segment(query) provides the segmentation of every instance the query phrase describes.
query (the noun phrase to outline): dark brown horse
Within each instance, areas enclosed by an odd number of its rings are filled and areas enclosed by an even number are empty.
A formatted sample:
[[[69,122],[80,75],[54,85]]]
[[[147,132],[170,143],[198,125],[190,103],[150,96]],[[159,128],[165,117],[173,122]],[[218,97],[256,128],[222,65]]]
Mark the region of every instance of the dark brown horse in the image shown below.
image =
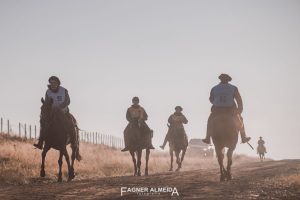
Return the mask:
[[[140,171],[142,153],[143,149],[146,149],[146,159],[145,172],[145,176],[149,175],[148,174],[148,164],[150,153],[149,144],[151,144],[151,142],[153,135],[153,131],[149,129],[145,122],[140,123],[138,120],[134,120],[129,123],[125,130],[126,131],[128,131],[129,141],[129,151],[132,157],[132,159],[134,166],[134,176],[141,176],[141,169]],[[136,154],[137,158],[136,160],[135,156]]]
[[[75,158],[80,161],[79,147],[75,145],[71,145],[72,152],[71,159],[71,164],[70,162],[69,155],[66,148],[69,143],[70,145],[71,139],[71,131],[75,131],[74,127],[64,112],[60,109],[52,107],[53,100],[45,101],[42,97],[41,116],[40,123],[41,127],[41,131],[44,131],[43,135],[45,136],[44,141],[45,139],[45,144],[42,153],[42,161],[40,175],[41,177],[45,177],[45,160],[47,152],[52,148],[57,150],[60,152],[58,161],[59,167],[58,182],[62,182],[62,171],[63,157],[64,155],[68,166],[68,181],[70,181],[75,177],[74,168],[74,162]]]
[[[215,149],[218,161],[220,168],[220,181],[228,180],[232,180],[231,170],[233,151],[235,150],[238,139],[238,131],[235,124],[233,117],[231,114],[220,114],[218,115],[212,119],[213,127],[212,139],[215,146]],[[227,153],[227,167],[226,170],[223,164],[224,154],[224,150],[226,146],[228,148]]]
[[[173,171],[173,152],[175,152],[176,160],[176,162],[178,166],[176,170],[177,171],[179,171],[181,169],[183,160],[187,149],[188,143],[188,139],[184,129],[180,128],[174,128],[169,126],[171,125],[168,125],[169,131],[168,129],[169,139],[169,150],[171,161],[170,167],[169,171]],[[181,159],[180,156],[180,152],[181,154]]]

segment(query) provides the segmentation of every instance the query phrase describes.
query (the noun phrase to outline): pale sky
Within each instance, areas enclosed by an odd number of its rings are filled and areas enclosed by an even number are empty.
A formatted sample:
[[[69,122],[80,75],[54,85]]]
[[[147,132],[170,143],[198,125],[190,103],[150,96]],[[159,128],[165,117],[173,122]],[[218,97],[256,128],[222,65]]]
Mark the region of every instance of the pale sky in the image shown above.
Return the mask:
[[[210,89],[219,82],[217,77],[221,73],[229,73],[233,79],[232,83],[238,87],[244,102],[244,110],[243,115],[247,133],[252,137],[251,144],[255,146],[260,135],[265,139],[268,152],[267,156],[276,159],[299,158],[300,152],[300,105],[299,82],[300,62],[300,1],[282,0],[208,1],[174,0],[128,0],[68,1],[64,0],[26,1],[0,0],[0,89],[1,93],[0,104],[0,116],[10,120],[15,124],[20,121],[38,125],[41,104],[40,99],[45,94],[48,77],[52,75],[60,76],[63,86],[67,88],[71,97],[70,110],[77,118],[82,129],[123,137],[123,130],[127,123],[125,114],[133,96],[139,96],[141,105],[145,108],[149,116],[148,124],[154,131],[153,143],[158,148],[165,137],[167,120],[176,105],[181,105],[189,123],[185,127],[189,138],[204,138],[206,130],[206,124],[211,105],[208,99]],[[257,155],[248,146],[239,144],[235,152],[252,155]]]

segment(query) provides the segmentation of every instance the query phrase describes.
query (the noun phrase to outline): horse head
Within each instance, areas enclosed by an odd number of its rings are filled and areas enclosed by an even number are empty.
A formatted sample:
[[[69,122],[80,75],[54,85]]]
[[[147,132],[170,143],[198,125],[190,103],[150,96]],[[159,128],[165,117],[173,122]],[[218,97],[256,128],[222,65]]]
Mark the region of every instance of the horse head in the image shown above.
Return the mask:
[[[40,123],[41,131],[43,131],[47,129],[48,128],[51,121],[52,115],[52,111],[53,99],[51,98],[48,100],[44,100],[44,98],[41,98],[42,106],[41,106]]]

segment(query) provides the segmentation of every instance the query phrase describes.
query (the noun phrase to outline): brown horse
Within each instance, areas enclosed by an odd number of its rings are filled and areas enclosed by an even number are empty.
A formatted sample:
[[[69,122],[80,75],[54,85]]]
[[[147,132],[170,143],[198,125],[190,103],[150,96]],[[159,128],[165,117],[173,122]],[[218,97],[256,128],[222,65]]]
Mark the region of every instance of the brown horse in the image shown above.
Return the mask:
[[[259,144],[257,148],[257,154],[259,154],[260,160],[262,163],[265,159],[265,156],[266,150],[265,146],[263,144]]]
[[[128,136],[129,146],[128,144],[129,151],[132,157],[132,159],[134,166],[134,176],[141,176],[141,169],[140,171],[141,165],[141,161],[142,153],[143,149],[146,149],[146,157],[145,176],[149,175],[148,174],[148,163],[150,154],[150,150],[149,146],[150,146],[153,135],[153,131],[149,129],[149,128],[145,122],[140,123],[138,120],[132,120],[128,125],[124,131],[128,131]],[[136,154],[137,158],[136,160],[135,156]]]
[[[229,180],[233,179],[232,178],[231,171],[232,159],[233,151],[235,150],[238,139],[238,131],[236,128],[234,120],[232,115],[230,114],[220,114],[213,118],[212,120],[213,126],[212,139],[215,146],[215,149],[218,161],[220,168],[220,181]],[[223,164],[224,154],[224,150],[226,146],[228,148],[227,153],[227,168],[226,170]]]
[[[169,151],[171,160],[170,164],[171,163],[169,171],[173,171],[173,152],[175,152],[176,160],[176,162],[178,166],[176,170],[177,171],[179,171],[181,169],[183,160],[187,149],[188,144],[188,140],[187,136],[183,128],[177,129],[169,126],[168,124],[169,131],[168,129],[169,139]],[[181,159],[180,156],[180,152],[181,154]]]
[[[45,141],[45,145],[42,152],[42,161],[40,175],[41,177],[45,177],[46,173],[45,172],[45,160],[47,152],[52,148],[56,149],[60,152],[59,157],[58,163],[59,165],[58,182],[62,182],[62,171],[63,157],[64,155],[68,166],[68,181],[70,181],[75,177],[74,168],[74,163],[75,157],[79,162],[80,158],[79,149],[77,145],[71,145],[72,152],[71,159],[71,164],[70,162],[69,155],[67,151],[66,147],[71,141],[71,131],[75,131],[70,122],[66,115],[60,108],[52,108],[53,100],[45,101],[42,97],[41,116],[40,123],[41,127],[41,131],[44,131]]]

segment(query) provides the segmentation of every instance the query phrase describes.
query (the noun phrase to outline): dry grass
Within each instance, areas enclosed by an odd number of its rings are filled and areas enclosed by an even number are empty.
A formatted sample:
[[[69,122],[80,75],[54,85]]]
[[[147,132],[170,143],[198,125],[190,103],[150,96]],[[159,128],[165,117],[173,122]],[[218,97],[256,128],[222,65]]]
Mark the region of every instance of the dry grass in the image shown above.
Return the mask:
[[[298,189],[300,189],[300,174],[298,173],[296,174],[290,175],[285,177],[281,177],[279,180],[285,185],[294,187]]]
[[[24,141],[18,138],[8,137],[0,133],[0,182],[25,184],[31,182],[38,181],[40,169],[41,151],[33,148],[33,140]],[[131,157],[128,152],[124,153],[119,150],[109,148],[102,145],[94,145],[85,143],[81,143],[81,154],[83,157],[83,161],[75,163],[76,180],[81,179],[111,176],[116,176],[131,175],[133,172],[133,165]],[[168,153],[155,150],[151,152],[149,164],[149,174],[164,172],[169,169],[170,161]],[[216,159],[208,159],[192,156],[187,155],[184,161],[182,170],[204,169],[209,168],[218,167]],[[50,150],[47,155],[45,164],[46,166],[45,170],[49,181],[56,181],[56,177],[58,172],[58,166],[57,162],[58,156],[58,151]],[[253,159],[245,156],[235,156],[235,160],[238,162],[253,162]],[[142,169],[144,169],[145,152],[143,152]],[[63,167],[65,177],[67,171],[65,161]],[[177,167],[174,159],[174,169]]]

